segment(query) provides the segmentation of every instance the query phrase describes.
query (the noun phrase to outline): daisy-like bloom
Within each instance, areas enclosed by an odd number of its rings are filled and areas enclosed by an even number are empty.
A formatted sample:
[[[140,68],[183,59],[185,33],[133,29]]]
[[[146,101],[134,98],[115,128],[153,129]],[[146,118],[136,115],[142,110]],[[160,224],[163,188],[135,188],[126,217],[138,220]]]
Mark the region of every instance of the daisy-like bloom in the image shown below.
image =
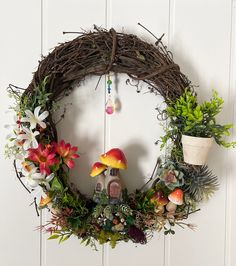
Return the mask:
[[[36,149],[38,147],[38,143],[36,139],[36,136],[40,134],[38,131],[34,131],[34,132],[29,129],[25,127],[22,127],[22,131],[20,133],[17,137],[18,140],[22,141],[24,151],[25,150],[29,150],[27,149],[32,148]]]
[[[41,107],[42,106],[39,106],[35,108],[34,113],[33,113],[29,110],[25,110],[25,113],[27,117],[23,117],[21,118],[21,122],[29,122],[30,124],[30,129],[35,129],[37,125],[37,124],[42,128],[46,128],[46,123],[42,121],[49,116],[49,112],[47,111],[45,111],[41,114],[39,114]]]
[[[73,160],[73,159],[81,157],[77,154],[76,154],[78,147],[73,146],[72,147],[70,143],[65,143],[64,139],[63,141],[62,139],[61,141],[57,146],[56,150],[58,154],[62,157],[64,163],[70,168],[74,168],[75,164]]]
[[[52,150],[47,147],[46,148],[40,143],[36,149],[29,149],[29,154],[28,159],[31,161],[38,163],[40,168],[40,172],[43,174],[47,174],[49,175],[51,173],[50,168],[50,166],[52,166],[60,162],[58,158],[56,158],[56,153]]]

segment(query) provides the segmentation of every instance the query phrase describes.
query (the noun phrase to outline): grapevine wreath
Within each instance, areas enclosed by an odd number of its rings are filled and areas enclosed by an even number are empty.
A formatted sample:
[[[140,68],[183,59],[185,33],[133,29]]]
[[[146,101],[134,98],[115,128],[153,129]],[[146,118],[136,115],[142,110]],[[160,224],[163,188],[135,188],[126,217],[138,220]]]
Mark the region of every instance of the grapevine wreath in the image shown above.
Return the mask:
[[[145,244],[155,231],[163,230],[165,234],[174,234],[173,226],[177,225],[193,229],[194,225],[184,222],[190,214],[199,210],[197,206],[200,201],[211,196],[218,186],[217,177],[210,171],[205,163],[196,163],[185,159],[186,152],[181,141],[183,135],[207,138],[214,139],[217,143],[226,147],[234,146],[236,144],[226,142],[222,137],[229,134],[229,130],[233,125],[217,125],[214,116],[221,111],[223,101],[215,91],[210,102],[206,102],[201,105],[197,102],[197,97],[193,87],[187,77],[181,73],[179,66],[172,60],[172,55],[162,43],[161,38],[157,38],[154,45],[146,42],[132,34],[118,33],[113,29],[107,30],[95,27],[93,31],[81,33],[77,38],[59,45],[40,62],[31,82],[23,92],[20,88],[10,85],[8,89],[10,94],[17,102],[13,107],[16,114],[14,127],[6,148],[6,154],[14,156],[14,165],[17,176],[25,188],[30,192],[40,190],[42,194],[41,201],[37,204],[36,209],[48,208],[51,212],[51,220],[40,228],[51,234],[49,239],[59,239],[60,243],[74,235],[87,245],[96,246],[96,240],[101,244],[109,242],[113,248],[117,242],[121,241]],[[56,126],[52,116],[58,101],[69,94],[74,87],[78,88],[80,83],[89,75],[96,75],[100,78],[111,73],[126,73],[128,77],[127,83],[131,84],[131,80],[145,82],[153,95],[160,95],[168,107],[164,110],[157,109],[158,118],[164,122],[165,135],[157,143],[161,142],[161,148],[166,148],[166,155],[162,158],[158,158],[152,175],[146,185],[130,193],[121,184],[118,170],[127,168],[127,160],[124,153],[118,148],[114,148],[100,156],[100,161],[95,163],[91,171],[90,175],[98,179],[92,199],[86,196],[69,183],[69,170],[74,167],[74,160],[79,157],[76,147],[63,140],[58,140]],[[108,87],[113,83],[108,79]]]

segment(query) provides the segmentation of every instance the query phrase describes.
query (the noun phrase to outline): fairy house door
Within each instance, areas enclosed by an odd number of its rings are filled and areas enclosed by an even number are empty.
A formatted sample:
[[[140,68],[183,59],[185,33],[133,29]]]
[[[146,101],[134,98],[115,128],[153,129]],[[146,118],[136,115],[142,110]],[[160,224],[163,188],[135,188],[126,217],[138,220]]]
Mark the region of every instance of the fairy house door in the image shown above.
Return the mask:
[[[107,193],[109,197],[110,201],[110,203],[114,203],[112,204],[118,203],[121,199],[122,188],[121,181],[119,175],[119,169],[116,169],[112,168],[108,173],[106,179],[106,183]]]

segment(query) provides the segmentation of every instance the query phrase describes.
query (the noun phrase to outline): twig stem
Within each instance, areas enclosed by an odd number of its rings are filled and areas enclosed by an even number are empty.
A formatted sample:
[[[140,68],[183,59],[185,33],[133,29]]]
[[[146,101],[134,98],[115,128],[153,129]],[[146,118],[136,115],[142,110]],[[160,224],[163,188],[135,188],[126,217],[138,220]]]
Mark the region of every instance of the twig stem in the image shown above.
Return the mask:
[[[13,163],[16,174],[17,177],[20,182],[25,189],[30,193],[32,192],[25,186],[25,185],[22,181],[17,169],[16,165],[16,161],[15,159]]]
[[[71,32],[67,31],[69,32],[63,31],[63,35],[66,34],[84,34],[84,32],[80,32],[72,31]]]
[[[144,188],[145,187],[150,183],[153,178],[157,168],[160,163],[160,159],[159,156],[157,160],[154,168],[151,176],[147,182],[141,187],[140,191],[142,191]]]
[[[152,32],[143,25],[142,24],[138,22],[139,27],[140,26],[153,36],[157,41],[159,43],[163,37],[164,36],[164,32],[160,38],[156,37]]]

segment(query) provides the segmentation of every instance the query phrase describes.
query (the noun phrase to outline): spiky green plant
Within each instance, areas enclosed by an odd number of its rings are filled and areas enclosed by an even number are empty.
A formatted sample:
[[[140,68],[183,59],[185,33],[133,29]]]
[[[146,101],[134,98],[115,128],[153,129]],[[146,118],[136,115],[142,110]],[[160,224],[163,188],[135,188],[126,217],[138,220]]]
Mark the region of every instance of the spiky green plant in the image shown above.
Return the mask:
[[[210,198],[218,188],[219,184],[217,178],[207,166],[208,165],[198,166],[183,165],[182,164],[181,169],[184,173],[185,177],[185,182],[184,189],[194,201],[200,202],[202,200],[206,200]]]

